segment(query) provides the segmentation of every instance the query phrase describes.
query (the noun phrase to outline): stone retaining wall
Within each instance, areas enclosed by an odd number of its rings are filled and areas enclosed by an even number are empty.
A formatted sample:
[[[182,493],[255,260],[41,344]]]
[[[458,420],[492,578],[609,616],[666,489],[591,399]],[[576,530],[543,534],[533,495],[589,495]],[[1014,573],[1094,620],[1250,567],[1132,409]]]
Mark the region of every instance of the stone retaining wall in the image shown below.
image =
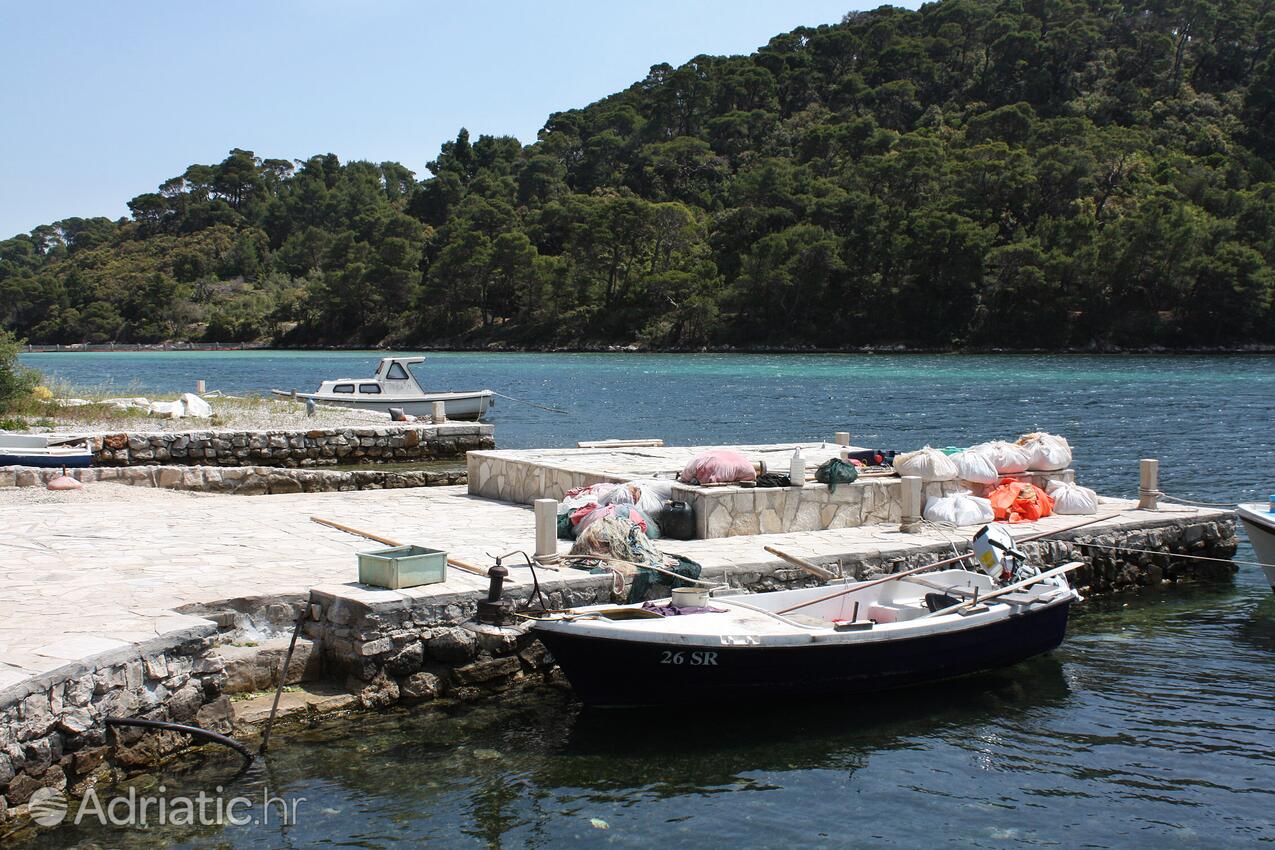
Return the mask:
[[[338,678],[363,707],[381,707],[400,701],[417,703],[443,696],[469,700],[508,688],[530,676],[548,671],[544,648],[522,629],[497,629],[466,622],[474,616],[482,591],[464,592],[445,591],[438,585],[390,591],[344,585],[313,588],[310,597],[313,612],[317,608],[320,616],[306,624],[305,634],[321,648],[325,672]],[[573,583],[555,589],[543,588],[547,603],[554,608],[596,604],[611,600],[611,577],[580,574]],[[520,598],[526,591],[519,585],[515,592]]]
[[[247,495],[310,492],[329,492],[459,485],[466,483],[466,472],[462,470],[383,470],[373,466],[354,469],[308,469],[260,466],[220,467],[162,465],[68,469],[67,475],[85,483],[104,482],[182,490]],[[20,467],[0,467],[0,487],[44,486],[51,480],[62,475],[61,470]]]
[[[445,423],[438,425],[387,425],[372,427],[328,428],[290,431],[274,430],[243,431],[217,430],[174,432],[96,434],[88,437],[96,466],[126,466],[159,464],[230,466],[266,466],[303,467],[358,462],[395,462],[463,457],[468,451],[495,448],[492,424]]]
[[[229,699],[221,692],[225,681],[224,664],[216,654],[211,637],[217,627],[207,623],[141,646],[133,646],[82,660],[0,692],[0,816],[26,803],[37,789],[48,787],[79,796],[91,785],[129,770],[149,766],[165,755],[188,746],[189,737],[171,732],[144,733],[136,728],[104,726],[107,715],[189,723],[220,732],[230,732],[232,713]]]
[[[902,521],[902,479],[895,476],[866,476],[850,484],[840,484],[834,490],[823,484],[809,483],[800,488],[790,487],[675,487],[675,497],[689,502],[695,513],[696,537],[700,539],[845,528],[876,524],[897,525]],[[949,495],[963,490],[982,494],[984,485],[961,481],[935,481],[923,484],[923,500]],[[1011,477],[1045,488],[1053,480],[1075,481],[1074,470],[1017,473]]]

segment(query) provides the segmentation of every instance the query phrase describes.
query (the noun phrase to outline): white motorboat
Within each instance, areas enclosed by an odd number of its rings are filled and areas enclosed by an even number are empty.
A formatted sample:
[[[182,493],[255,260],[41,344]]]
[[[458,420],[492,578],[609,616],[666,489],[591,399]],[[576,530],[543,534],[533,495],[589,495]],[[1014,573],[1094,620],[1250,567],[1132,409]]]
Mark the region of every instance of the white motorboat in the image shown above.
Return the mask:
[[[295,393],[296,398],[314,399],[315,403],[388,412],[393,408],[402,409],[404,413],[416,416],[432,415],[434,402],[443,402],[447,419],[480,420],[493,404],[493,394],[491,390],[428,392],[423,390],[410,369],[412,365],[424,362],[425,357],[390,357],[381,359],[374,375],[370,378],[353,379],[346,378],[324,381],[316,392],[310,393]],[[292,392],[274,389],[273,394],[292,397]]]
[[[1275,515],[1266,504],[1240,504],[1236,510],[1241,521],[1273,592],[1275,592]]]

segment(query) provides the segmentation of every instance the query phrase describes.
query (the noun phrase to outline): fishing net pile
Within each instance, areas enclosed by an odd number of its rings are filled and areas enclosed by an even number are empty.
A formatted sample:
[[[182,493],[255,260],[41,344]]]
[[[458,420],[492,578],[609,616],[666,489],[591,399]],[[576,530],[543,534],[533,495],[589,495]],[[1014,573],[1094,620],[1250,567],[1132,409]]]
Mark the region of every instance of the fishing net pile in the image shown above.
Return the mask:
[[[618,602],[621,596],[626,603],[634,603],[665,594],[674,587],[691,585],[667,573],[690,579],[699,579],[702,569],[698,563],[678,555],[666,555],[657,549],[639,524],[621,516],[604,516],[592,522],[579,533],[568,557],[574,565],[596,573],[611,572],[615,578],[613,590]],[[658,567],[663,573],[648,567]]]

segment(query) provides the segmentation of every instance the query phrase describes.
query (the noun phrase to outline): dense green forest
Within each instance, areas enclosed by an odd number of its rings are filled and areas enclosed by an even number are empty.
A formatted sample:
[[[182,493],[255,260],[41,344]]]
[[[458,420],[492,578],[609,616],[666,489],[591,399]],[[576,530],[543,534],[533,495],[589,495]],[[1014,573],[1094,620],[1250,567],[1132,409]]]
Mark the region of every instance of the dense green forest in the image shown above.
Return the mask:
[[[131,219],[68,218],[0,243],[0,323],[33,342],[271,339],[281,345],[583,346],[632,343],[662,348],[897,345],[936,347],[1232,346],[1275,343],[1275,13],[1263,0],[940,0],[914,12],[888,7],[777,36],[751,56],[701,56],[680,67],[656,65],[644,80],[587,107],[551,115],[534,144],[462,131],[442,148],[423,181],[399,163],[341,162],[333,153],[290,162],[237,149],[217,165],[196,165],[128,203]]]

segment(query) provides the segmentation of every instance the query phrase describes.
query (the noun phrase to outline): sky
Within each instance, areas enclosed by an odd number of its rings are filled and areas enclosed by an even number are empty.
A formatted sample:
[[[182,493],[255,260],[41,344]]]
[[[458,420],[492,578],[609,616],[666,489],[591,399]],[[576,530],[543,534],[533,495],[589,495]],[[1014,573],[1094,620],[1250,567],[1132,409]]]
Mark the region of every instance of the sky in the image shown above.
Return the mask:
[[[551,112],[581,107],[643,78],[652,64],[679,65],[700,54],[749,54],[776,34],[801,26],[838,22],[846,11],[882,5],[861,0],[569,0],[537,2],[434,2],[430,0],[218,0],[206,3],[138,0],[67,0],[53,4],[6,2],[0,20],[0,173],[0,239],[70,216],[127,216],[126,202],[196,163],[217,163],[235,146],[267,158],[300,159],[330,151],[347,160],[400,161],[423,177],[442,143],[466,126],[472,136],[508,134],[530,144]]]

